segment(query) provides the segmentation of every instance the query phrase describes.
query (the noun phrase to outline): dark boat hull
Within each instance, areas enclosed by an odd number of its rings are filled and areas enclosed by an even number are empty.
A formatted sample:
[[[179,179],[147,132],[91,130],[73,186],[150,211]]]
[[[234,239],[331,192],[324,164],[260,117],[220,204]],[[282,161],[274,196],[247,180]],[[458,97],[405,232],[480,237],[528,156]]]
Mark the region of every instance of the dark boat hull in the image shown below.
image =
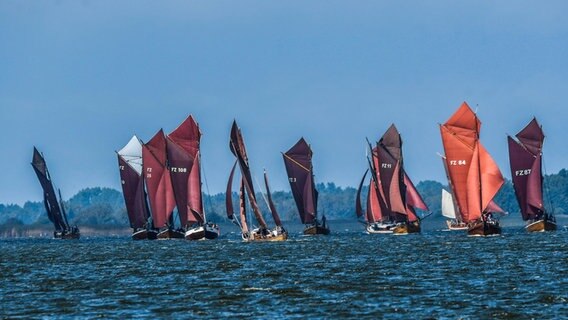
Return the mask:
[[[157,239],[158,232],[156,230],[152,230],[142,229],[133,232],[132,237],[133,240],[153,240]]]
[[[525,226],[526,231],[531,232],[536,232],[553,231],[557,230],[557,225],[555,221],[554,221],[542,219],[541,220],[535,221]]]
[[[393,229],[393,234],[400,235],[415,233],[420,233],[421,231],[421,227],[419,222],[406,222],[408,223],[403,223],[396,225]]]
[[[167,230],[160,231],[157,236],[157,240],[178,239],[184,239],[185,235],[186,234],[182,231],[170,229],[165,229]]]
[[[330,230],[329,228],[318,225],[313,225],[306,227],[303,232],[305,236],[306,235],[328,235],[330,234]]]
[[[220,231],[219,227],[217,225],[209,224],[204,225],[189,229],[185,234],[185,240],[200,240],[205,239],[212,240],[218,238]]]
[[[472,222],[468,226],[468,236],[492,236],[501,234],[501,228],[498,222],[488,222],[480,220]]]
[[[62,232],[54,231],[54,238],[57,239],[80,239],[80,232]]]

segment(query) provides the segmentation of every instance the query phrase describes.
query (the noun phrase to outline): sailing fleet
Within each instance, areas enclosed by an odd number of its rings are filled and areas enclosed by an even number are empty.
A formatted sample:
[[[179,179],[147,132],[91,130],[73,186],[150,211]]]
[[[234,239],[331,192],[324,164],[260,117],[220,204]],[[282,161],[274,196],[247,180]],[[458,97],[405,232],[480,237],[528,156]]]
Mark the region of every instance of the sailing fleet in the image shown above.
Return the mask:
[[[201,130],[191,114],[173,131],[166,135],[161,128],[146,144],[134,135],[124,147],[116,152],[123,195],[134,240],[175,239],[200,240],[217,238],[220,234],[219,225],[208,221],[203,202],[201,156]],[[471,236],[488,236],[501,234],[501,228],[497,215],[505,213],[494,200],[505,180],[498,166],[480,141],[481,121],[465,101],[447,121],[439,125],[444,151],[441,157],[448,181],[448,189],[441,190],[442,215],[447,218],[448,231],[464,231]],[[355,213],[368,234],[389,234],[400,235],[420,233],[422,220],[432,214],[404,168],[402,137],[393,123],[374,145],[368,142],[367,158],[368,166],[359,184],[356,196]],[[242,131],[234,120],[229,137],[229,150],[236,159],[228,177],[226,193],[226,210],[228,219],[238,227],[243,241],[286,241],[288,236],[272,199],[266,170],[264,174],[265,198],[273,224],[271,228],[259,206]],[[509,154],[512,181],[523,219],[529,232],[550,231],[557,229],[555,216],[544,208],[543,194],[542,151],[544,133],[535,118],[514,137],[508,136]],[[303,235],[329,235],[330,229],[325,214],[318,212],[318,192],[316,187],[311,147],[302,136],[288,151],[282,153],[284,164],[300,220],[304,226]],[[54,238],[75,239],[81,237],[78,227],[69,225],[60,192],[58,199],[43,155],[34,147],[32,166],[38,177],[44,193],[44,202],[48,217],[55,227]],[[360,202],[364,184],[368,184],[365,210]],[[233,182],[238,185],[238,201],[233,201]],[[233,208],[238,203],[238,214]]]

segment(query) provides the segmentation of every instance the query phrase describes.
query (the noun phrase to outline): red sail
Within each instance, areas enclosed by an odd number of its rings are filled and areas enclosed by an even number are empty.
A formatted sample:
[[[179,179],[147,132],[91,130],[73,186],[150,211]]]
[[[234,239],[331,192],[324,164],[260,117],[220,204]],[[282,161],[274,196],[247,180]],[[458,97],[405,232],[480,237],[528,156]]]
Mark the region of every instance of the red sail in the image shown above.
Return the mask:
[[[167,155],[172,185],[179,216],[181,226],[184,227],[190,222],[195,222],[195,219],[188,219],[188,181],[191,168],[193,164],[193,159],[189,154],[185,152],[183,148],[171,139],[172,138],[166,137],[167,147]]]
[[[522,130],[516,135],[518,142],[509,136],[508,139],[511,174],[516,195],[522,215],[524,221],[533,219],[541,215],[544,211],[542,189],[542,182],[541,155],[544,138],[544,133],[535,118]]]
[[[178,152],[176,165],[171,164],[172,160],[170,157],[170,168],[176,194],[176,200],[180,214],[180,220],[183,220],[182,225],[190,224],[204,221],[201,191],[200,161],[199,155],[201,133],[198,125],[194,118],[190,115],[181,125],[168,135],[169,140],[177,145]],[[168,148],[168,156],[170,156],[170,152]]]
[[[257,221],[258,221],[261,228],[267,229],[267,225],[263,217],[257,204],[255,193],[252,181],[252,176],[250,170],[249,164],[243,137],[240,130],[237,125],[236,121],[234,121],[231,129],[230,140],[230,149],[237,159],[241,172],[242,177],[244,181],[244,185],[254,214]]]
[[[383,220],[388,220],[388,216],[383,215],[383,211],[388,211],[384,205],[380,196],[377,192],[377,189],[374,182],[371,178],[369,189],[367,205],[367,221],[371,223],[384,221]]]
[[[479,142],[479,132],[481,124],[474,112],[468,106],[465,101],[461,106],[447,122],[440,126],[441,134],[445,152],[445,160],[454,196],[463,221],[468,222],[478,219],[483,211],[487,208],[504,182],[503,178],[496,164],[489,154]]]
[[[406,202],[407,206],[411,206],[411,207],[420,209],[425,211],[429,211],[428,207],[417,190],[413,183],[410,179],[406,173],[404,175],[404,182],[406,186]]]
[[[162,129],[149,141],[143,147],[143,167],[144,177],[148,191],[148,195],[155,227],[160,228],[164,227],[171,214],[176,205],[170,176],[167,171],[166,162],[166,139]]]
[[[317,218],[317,195],[313,179],[312,152],[307,142],[302,137],[296,144],[283,154],[286,169],[293,196],[295,200],[302,224],[310,224]]]

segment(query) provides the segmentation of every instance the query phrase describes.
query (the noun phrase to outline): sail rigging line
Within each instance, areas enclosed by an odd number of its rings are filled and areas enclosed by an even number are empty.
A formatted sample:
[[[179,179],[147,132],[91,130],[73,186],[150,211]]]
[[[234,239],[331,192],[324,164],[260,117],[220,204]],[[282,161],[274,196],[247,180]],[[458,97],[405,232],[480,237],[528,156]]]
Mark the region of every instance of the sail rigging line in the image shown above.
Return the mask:
[[[212,208],[211,197],[210,192],[208,187],[208,183],[205,172],[204,164],[201,160],[201,153],[202,153],[201,149],[200,149],[197,155],[199,159],[200,169],[200,171],[203,175],[204,180],[207,192],[207,197],[205,197],[207,200],[209,207]],[[203,206],[203,214],[204,224],[206,223],[206,219],[205,206]],[[203,192],[201,192],[201,196],[203,200],[204,196],[203,198]]]
[[[308,172],[310,172],[310,170],[292,158],[288,156],[288,155],[283,152],[281,152],[286,158],[290,160],[297,165],[303,169]]]
[[[270,212],[273,213],[267,198],[265,194],[265,193],[262,192],[262,187],[260,183],[258,181],[255,175],[253,178],[255,181],[257,185],[257,186],[261,192],[260,192]]]
[[[541,155],[542,163],[545,174],[543,178],[544,191],[548,196],[546,197],[549,203],[549,207],[551,211],[552,214],[554,214],[554,207],[552,199],[552,197],[550,197],[550,192],[549,183],[548,179],[545,179],[547,170],[546,169],[546,165],[544,159]],[[542,151],[541,154],[542,156]]]

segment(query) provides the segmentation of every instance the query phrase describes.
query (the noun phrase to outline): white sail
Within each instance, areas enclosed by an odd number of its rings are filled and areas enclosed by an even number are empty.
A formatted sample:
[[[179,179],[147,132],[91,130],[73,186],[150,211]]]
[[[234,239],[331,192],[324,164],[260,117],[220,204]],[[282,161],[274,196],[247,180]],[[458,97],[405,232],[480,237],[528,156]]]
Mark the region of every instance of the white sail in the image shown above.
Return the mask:
[[[442,189],[442,215],[448,218],[452,219],[456,219],[455,209],[454,207],[453,198],[451,194],[444,189]]]
[[[122,149],[117,152],[140,176],[142,173],[142,143],[135,134],[131,139]]]

